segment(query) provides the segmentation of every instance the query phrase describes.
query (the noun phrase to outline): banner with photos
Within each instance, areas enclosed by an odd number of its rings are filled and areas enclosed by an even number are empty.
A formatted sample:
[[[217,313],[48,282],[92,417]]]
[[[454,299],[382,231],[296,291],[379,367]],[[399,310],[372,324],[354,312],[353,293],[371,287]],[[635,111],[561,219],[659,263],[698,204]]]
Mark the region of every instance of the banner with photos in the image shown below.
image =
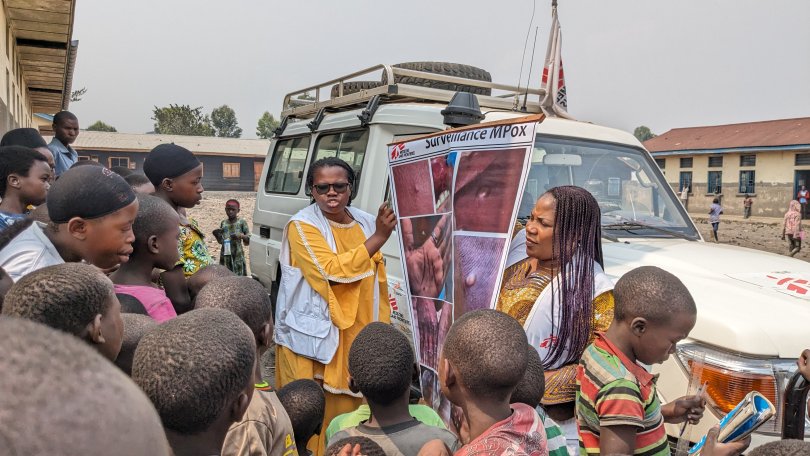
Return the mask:
[[[468,311],[494,307],[533,149],[536,127],[542,116],[528,116],[506,121],[496,122],[449,130],[389,145],[388,151],[392,204],[399,220],[397,232],[405,274],[405,294],[411,307],[412,334],[420,366],[420,378],[424,401],[438,411],[448,425],[452,425],[450,403],[441,395],[438,380],[439,355],[448,331],[454,320]]]

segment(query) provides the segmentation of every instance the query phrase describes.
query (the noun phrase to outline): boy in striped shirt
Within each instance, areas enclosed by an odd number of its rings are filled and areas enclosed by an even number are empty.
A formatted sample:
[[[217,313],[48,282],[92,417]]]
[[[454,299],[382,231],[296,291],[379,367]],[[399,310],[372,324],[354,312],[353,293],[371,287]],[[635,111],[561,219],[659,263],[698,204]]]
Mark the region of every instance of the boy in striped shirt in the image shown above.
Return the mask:
[[[683,397],[664,405],[660,404],[656,391],[656,377],[638,363],[649,365],[663,362],[676,350],[676,343],[688,336],[696,322],[696,306],[688,290],[677,277],[657,267],[641,267],[627,273],[617,283],[614,289],[615,307],[614,321],[605,333],[598,333],[593,343],[585,350],[577,370],[577,385],[576,414],[580,440],[580,455],[619,454],[646,455],[670,455],[664,423],[698,422],[704,413],[705,401],[699,396]]]

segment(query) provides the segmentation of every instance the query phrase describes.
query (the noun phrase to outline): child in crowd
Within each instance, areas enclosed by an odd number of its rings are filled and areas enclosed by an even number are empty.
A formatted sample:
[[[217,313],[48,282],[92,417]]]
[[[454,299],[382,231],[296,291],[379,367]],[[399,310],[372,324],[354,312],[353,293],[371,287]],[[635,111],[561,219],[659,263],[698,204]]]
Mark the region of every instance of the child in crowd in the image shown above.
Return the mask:
[[[247,454],[259,454],[275,456],[282,456],[296,451],[293,429],[290,419],[272,386],[262,379],[260,363],[257,361],[254,372],[254,389],[251,403],[241,421],[233,424],[228,432],[223,445],[222,454],[237,456]],[[229,277],[218,279],[205,286],[200,292],[195,301],[195,308],[220,308],[233,312],[251,329],[257,346],[256,359],[260,360],[263,354],[272,346],[273,324],[270,299],[265,289],[258,281],[245,277]]]
[[[391,454],[387,452],[376,442],[370,438],[362,436],[350,436],[336,442],[331,446],[326,449],[326,456],[360,455],[361,456],[387,456]]]
[[[756,448],[747,453],[748,456],[805,456],[810,455],[810,442],[807,442],[799,440],[780,440],[767,443]]]
[[[167,270],[173,268],[179,258],[177,244],[179,233],[179,216],[164,200],[153,196],[140,194],[138,198],[139,204],[138,213],[132,228],[135,236],[129,261],[123,264],[110,277],[115,285],[115,293],[131,295],[140,301],[148,314],[159,323],[178,316],[165,291],[152,283],[152,272],[154,268]]]
[[[47,199],[50,223],[44,227],[37,223],[32,224],[13,239],[0,252],[0,266],[16,281],[27,274],[43,267],[68,262],[86,261],[102,269],[107,269],[127,261],[132,250],[131,244],[134,240],[132,225],[138,212],[138,203],[131,188],[121,177],[102,167],[79,167],[64,173],[51,187]]]
[[[407,337],[391,325],[375,321],[363,328],[352,343],[348,359],[350,378],[349,383],[352,391],[362,393],[371,410],[371,418],[355,427],[337,432],[330,441],[337,441],[352,436],[363,436],[375,441],[390,456],[415,456],[426,442],[436,439],[442,440],[453,452],[461,446],[455,435],[447,430],[423,424],[410,415],[408,408],[411,380],[411,370],[414,363],[414,355]]]
[[[53,173],[54,163],[54,157],[47,144],[37,129],[33,128],[20,128],[7,131],[0,140],[0,147],[11,146],[20,146],[30,148],[42,154],[46,159]]]
[[[226,202],[225,211],[228,218],[221,221],[220,228],[213,232],[218,242],[222,245],[221,249],[219,262],[237,275],[246,276],[246,269],[245,256],[242,244],[248,245],[250,238],[250,231],[247,223],[243,218],[237,217],[240,210],[240,202],[234,199],[231,199]]]
[[[145,175],[138,173],[133,173],[124,177],[125,181],[130,184],[133,189],[136,193],[143,194],[153,194],[155,191],[155,186],[151,182]]]
[[[439,361],[439,375],[442,392],[451,402],[462,409],[469,434],[469,441],[454,454],[463,456],[502,454],[530,454],[540,456],[548,455],[545,430],[541,421],[532,407],[520,403],[510,404],[510,398],[523,377],[527,366],[528,343],[525,332],[517,320],[504,313],[488,309],[466,312],[456,320],[447,335]]]
[[[676,343],[688,336],[696,321],[696,307],[690,292],[677,277],[657,267],[646,266],[635,269],[622,276],[614,288],[615,308],[614,320],[606,333],[597,333],[595,341],[585,350],[577,370],[577,384],[576,417],[579,430],[581,454],[627,454],[670,455],[664,423],[698,422],[704,413],[705,400],[697,396],[684,397],[662,406],[656,392],[656,377],[638,363],[649,365],[663,362],[675,351]]]
[[[211,264],[201,268],[193,275],[187,279],[187,287],[192,303],[195,301],[196,297],[202,289],[204,287],[209,283],[219,278],[226,277],[233,277],[236,275],[224,266],[217,264]]]
[[[543,365],[538,352],[530,345],[527,350],[527,367],[524,375],[511,396],[510,403],[522,403],[533,407],[538,413],[543,423],[547,439],[547,447],[549,456],[568,456],[569,452],[566,445],[566,438],[561,429],[547,414],[540,405],[545,389],[545,381]]]
[[[29,206],[36,206],[45,202],[51,179],[51,169],[44,156],[35,150],[26,147],[16,146],[0,147],[0,199],[0,232],[27,216]]]
[[[235,315],[228,310],[208,308],[192,311],[160,324],[143,336],[135,352],[131,377],[144,391],[154,404],[162,420],[167,437],[175,456],[191,456],[220,454],[223,442],[230,426],[241,419],[248,407],[252,397],[256,349],[253,332]]]
[[[289,383],[278,391],[278,396],[291,421],[299,456],[308,456],[312,454],[307,448],[308,442],[321,431],[325,410],[325,397],[322,387],[314,381],[309,379],[300,379]]]
[[[142,315],[131,313],[124,313],[121,315],[123,324],[123,335],[121,349],[115,361],[116,365],[129,376],[131,376],[134,353],[142,337],[149,331],[158,325],[154,320],[146,315]]]
[[[68,111],[60,111],[54,115],[52,127],[54,132],[54,136],[51,142],[48,146],[54,156],[55,162],[54,173],[58,177],[64,173],[74,164],[78,162],[78,153],[71,146],[78,136],[80,131],[77,117],[72,113]]]
[[[124,178],[134,173],[128,167],[122,166],[112,166],[114,167],[110,167],[110,170]]]
[[[339,415],[332,419],[326,430],[326,441],[332,440],[332,436],[339,431],[356,426],[367,420],[371,417],[371,410],[368,404],[362,404],[359,408],[354,411]],[[422,395],[412,387],[410,393],[408,409],[410,415],[419,421],[427,425],[447,429],[440,416],[430,406],[419,404]],[[414,362],[412,381],[412,385],[419,382],[419,365]]]
[[[27,275],[13,285],[4,298],[3,315],[31,320],[74,335],[86,341],[111,361],[115,360],[121,348],[123,331],[119,302],[114,293],[112,282],[94,266],[80,263],[67,263],[43,268]]]
[[[169,448],[155,409],[140,389],[108,361],[74,337],[33,322],[0,316],[0,345],[3,351],[0,360],[0,455],[67,455],[104,456],[112,454],[119,456],[169,456]]]
[[[173,144],[161,144],[150,151],[144,162],[143,170],[156,189],[154,194],[168,203],[177,212],[180,219],[180,237],[178,244],[180,258],[175,267],[161,274],[161,279],[167,294],[179,314],[193,308],[185,279],[198,271],[202,267],[214,262],[204,241],[204,235],[195,220],[185,214],[185,209],[199,204],[202,198],[203,187],[201,181],[204,167],[191,152],[180,146]]]

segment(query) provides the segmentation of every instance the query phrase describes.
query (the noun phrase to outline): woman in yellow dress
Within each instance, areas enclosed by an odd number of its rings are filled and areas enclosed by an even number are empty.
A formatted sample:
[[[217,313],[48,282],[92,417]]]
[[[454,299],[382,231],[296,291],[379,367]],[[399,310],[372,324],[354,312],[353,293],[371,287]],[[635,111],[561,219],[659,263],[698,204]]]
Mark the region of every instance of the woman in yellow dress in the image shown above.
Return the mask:
[[[380,249],[390,236],[396,224],[396,218],[392,210],[383,203],[376,217],[349,206],[355,179],[354,170],[344,161],[331,157],[316,161],[309,169],[306,184],[312,191],[314,203],[294,215],[285,229],[281,252],[282,276],[277,302],[275,336],[277,346],[276,369],[276,386],[280,387],[296,379],[314,379],[322,384],[326,395],[326,406],[322,433],[310,442],[310,449],[318,455],[323,453],[326,427],[334,416],[357,409],[362,403],[361,395],[350,390],[348,380],[348,355],[351,344],[363,327],[374,321],[390,322],[390,307],[387,297],[387,281]]]
[[[603,271],[600,210],[597,202],[587,190],[573,186],[563,186],[550,189],[537,200],[525,227],[515,235],[511,246],[496,308],[514,317],[523,325],[530,343],[539,353],[544,364],[546,383],[542,404],[548,415],[558,423],[565,433],[569,448],[578,446],[574,409],[576,390],[576,367],[585,348],[593,341],[595,331],[606,331],[613,319],[613,283]]]

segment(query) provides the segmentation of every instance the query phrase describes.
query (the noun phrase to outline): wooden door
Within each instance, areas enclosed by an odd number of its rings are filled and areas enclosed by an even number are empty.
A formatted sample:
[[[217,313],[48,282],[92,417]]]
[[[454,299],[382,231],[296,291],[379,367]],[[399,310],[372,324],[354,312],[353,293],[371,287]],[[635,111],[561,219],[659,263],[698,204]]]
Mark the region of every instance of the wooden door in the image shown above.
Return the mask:
[[[254,171],[254,191],[258,191],[259,182],[261,175],[264,162],[262,161],[254,161],[253,165]]]

